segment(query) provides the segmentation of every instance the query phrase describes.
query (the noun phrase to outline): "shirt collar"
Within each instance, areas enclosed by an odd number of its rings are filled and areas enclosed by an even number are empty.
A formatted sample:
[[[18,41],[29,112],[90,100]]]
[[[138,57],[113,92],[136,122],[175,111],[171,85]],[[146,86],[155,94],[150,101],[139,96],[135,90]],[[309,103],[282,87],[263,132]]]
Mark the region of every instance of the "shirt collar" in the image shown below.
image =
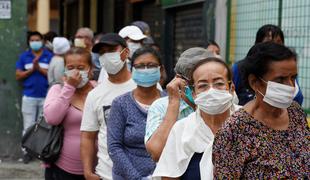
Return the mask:
[[[184,110],[184,109],[191,108],[183,99],[181,99],[180,104],[180,112]]]

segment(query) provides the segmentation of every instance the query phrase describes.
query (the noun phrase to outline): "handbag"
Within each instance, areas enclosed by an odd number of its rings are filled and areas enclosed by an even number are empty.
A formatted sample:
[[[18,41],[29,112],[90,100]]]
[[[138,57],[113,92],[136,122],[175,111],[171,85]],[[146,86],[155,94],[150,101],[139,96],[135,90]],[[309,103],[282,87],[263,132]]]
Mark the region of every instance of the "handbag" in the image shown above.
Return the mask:
[[[58,158],[62,148],[64,128],[61,124],[56,126],[51,125],[47,124],[43,115],[44,114],[40,115],[38,120],[35,124],[28,128],[22,138],[22,146],[28,153],[36,158],[48,163],[52,163],[56,161]]]

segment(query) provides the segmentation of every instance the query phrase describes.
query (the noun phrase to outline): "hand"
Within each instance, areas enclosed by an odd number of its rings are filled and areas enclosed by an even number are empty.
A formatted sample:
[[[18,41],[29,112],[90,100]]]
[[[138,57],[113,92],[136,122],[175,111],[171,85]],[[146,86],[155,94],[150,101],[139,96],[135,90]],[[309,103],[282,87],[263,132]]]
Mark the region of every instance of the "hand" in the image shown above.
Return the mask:
[[[33,73],[35,71],[34,66],[33,68],[26,70],[27,74],[29,75]]]
[[[100,177],[97,175],[93,173],[87,175],[85,175],[85,179],[88,180],[100,180]]]
[[[169,95],[169,100],[180,100],[181,96],[181,93],[184,92],[185,87],[186,83],[186,81],[185,80],[178,77],[175,77],[172,81],[168,83],[166,89],[167,87],[168,97]]]
[[[64,77],[64,82],[65,82],[70,85],[76,87],[78,86],[82,79],[82,78],[78,70],[74,70],[72,73],[68,74]]]
[[[33,69],[35,70],[39,70],[40,68],[39,64],[39,60],[40,56],[36,56],[33,60]]]

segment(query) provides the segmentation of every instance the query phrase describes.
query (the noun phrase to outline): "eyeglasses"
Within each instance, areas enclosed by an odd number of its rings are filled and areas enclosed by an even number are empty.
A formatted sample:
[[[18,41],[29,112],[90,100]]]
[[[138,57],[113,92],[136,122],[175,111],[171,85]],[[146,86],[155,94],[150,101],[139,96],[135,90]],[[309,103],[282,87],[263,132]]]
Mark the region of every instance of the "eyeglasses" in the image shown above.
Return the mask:
[[[201,92],[205,91],[212,87],[215,89],[221,90],[225,90],[227,87],[227,83],[229,87],[231,83],[231,81],[226,82],[222,81],[218,81],[220,82],[208,83],[199,83],[196,85],[195,85],[198,91]]]
[[[148,69],[155,68],[159,67],[159,64],[155,63],[150,63],[146,64],[140,63],[142,64],[135,64],[132,66],[136,69]]]

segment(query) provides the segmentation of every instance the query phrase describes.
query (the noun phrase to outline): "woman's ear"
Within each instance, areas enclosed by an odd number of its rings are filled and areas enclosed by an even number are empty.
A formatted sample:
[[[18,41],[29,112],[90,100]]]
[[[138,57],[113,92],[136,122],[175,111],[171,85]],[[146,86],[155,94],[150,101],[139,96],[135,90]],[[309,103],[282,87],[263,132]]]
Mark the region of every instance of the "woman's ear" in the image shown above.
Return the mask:
[[[257,88],[257,82],[258,80],[256,76],[252,74],[251,73],[248,77],[248,83],[251,89],[256,92]]]
[[[233,82],[231,82],[230,88],[230,92],[235,92],[235,86]]]
[[[162,65],[160,65],[160,73],[163,74],[164,72],[164,66]]]

